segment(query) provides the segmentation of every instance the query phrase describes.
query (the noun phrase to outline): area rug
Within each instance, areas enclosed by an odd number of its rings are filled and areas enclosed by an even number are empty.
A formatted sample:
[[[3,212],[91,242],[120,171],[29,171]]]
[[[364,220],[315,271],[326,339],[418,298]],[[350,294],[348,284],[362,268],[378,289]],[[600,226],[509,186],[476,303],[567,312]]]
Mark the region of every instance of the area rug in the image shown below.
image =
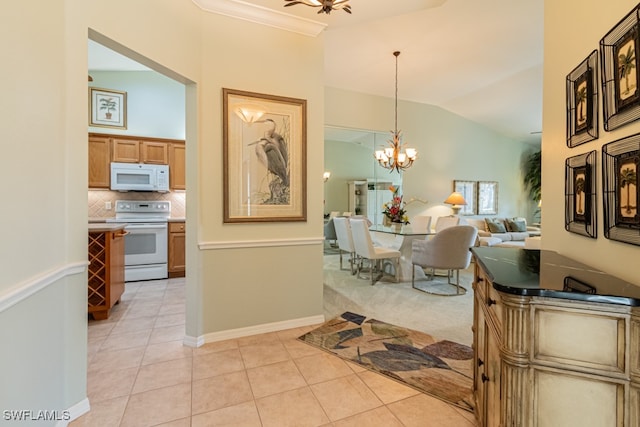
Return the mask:
[[[437,340],[428,334],[393,325],[350,312],[345,312],[340,316],[327,322],[297,339],[322,349],[430,395],[469,411],[473,411],[473,375],[472,366],[473,350],[465,345],[445,340]]]

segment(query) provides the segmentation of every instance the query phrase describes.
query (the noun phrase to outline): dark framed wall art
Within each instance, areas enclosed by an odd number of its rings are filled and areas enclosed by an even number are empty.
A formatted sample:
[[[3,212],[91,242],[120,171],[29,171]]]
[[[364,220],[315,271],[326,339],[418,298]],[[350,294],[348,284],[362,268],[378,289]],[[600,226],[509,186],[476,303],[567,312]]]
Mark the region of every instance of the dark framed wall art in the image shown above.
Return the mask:
[[[567,146],[574,147],[587,142],[598,138],[598,92],[597,67],[598,57],[597,52],[595,49],[586,59],[567,76],[566,86],[567,104]]]
[[[223,188],[224,223],[306,221],[307,209],[306,178],[306,100],[248,92],[223,88]]]
[[[596,203],[596,150],[591,152],[568,158],[565,163],[565,230],[593,238],[597,238],[597,223],[596,218],[597,214]]]
[[[640,5],[638,5],[600,40],[601,71],[603,90],[603,112],[604,130],[610,131],[640,118],[640,92],[638,86],[640,79],[640,68],[638,62],[639,21]]]
[[[640,216],[638,212],[639,189],[638,170],[640,163],[640,134],[636,134],[607,144],[602,147],[604,230],[605,237],[611,239],[636,245],[640,245]]]

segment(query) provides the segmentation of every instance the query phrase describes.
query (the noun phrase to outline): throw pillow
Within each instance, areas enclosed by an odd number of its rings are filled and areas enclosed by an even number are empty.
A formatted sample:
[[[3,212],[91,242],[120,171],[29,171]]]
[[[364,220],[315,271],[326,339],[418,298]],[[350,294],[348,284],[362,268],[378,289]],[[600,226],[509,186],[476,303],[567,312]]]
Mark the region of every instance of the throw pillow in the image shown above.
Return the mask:
[[[506,227],[509,232],[526,232],[527,230],[526,225],[526,221],[521,219],[513,218],[511,219],[506,219]]]
[[[502,219],[494,218],[485,218],[485,221],[489,232],[494,233],[504,233],[507,231],[503,221]]]

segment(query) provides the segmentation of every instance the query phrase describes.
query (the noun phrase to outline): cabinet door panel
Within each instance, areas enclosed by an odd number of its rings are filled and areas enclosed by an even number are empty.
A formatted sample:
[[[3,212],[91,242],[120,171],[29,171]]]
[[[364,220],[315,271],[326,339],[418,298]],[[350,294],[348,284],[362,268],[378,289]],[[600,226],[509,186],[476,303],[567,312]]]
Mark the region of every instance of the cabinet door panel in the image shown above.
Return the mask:
[[[110,172],[111,150],[111,146],[109,138],[101,137],[89,137],[88,160],[88,184],[89,188],[109,188],[110,184]]]
[[[180,144],[171,144],[169,148],[170,188],[173,190],[186,190],[186,150],[184,145]]]
[[[140,148],[139,141],[132,140],[118,139],[113,139],[112,142],[113,155],[112,160],[115,162],[136,163],[140,163]]]
[[[168,164],[168,152],[167,143],[161,142],[143,141],[141,147],[141,162],[145,163],[154,164]]]

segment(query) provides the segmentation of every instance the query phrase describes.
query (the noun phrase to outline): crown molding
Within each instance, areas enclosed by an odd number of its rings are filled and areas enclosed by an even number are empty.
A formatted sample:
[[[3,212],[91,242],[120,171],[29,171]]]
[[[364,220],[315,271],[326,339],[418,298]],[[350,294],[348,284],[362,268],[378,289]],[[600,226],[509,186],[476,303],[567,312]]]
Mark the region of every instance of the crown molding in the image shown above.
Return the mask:
[[[238,0],[191,0],[203,10],[256,23],[273,27],[313,37],[317,36],[328,26],[326,24],[260,6]]]

